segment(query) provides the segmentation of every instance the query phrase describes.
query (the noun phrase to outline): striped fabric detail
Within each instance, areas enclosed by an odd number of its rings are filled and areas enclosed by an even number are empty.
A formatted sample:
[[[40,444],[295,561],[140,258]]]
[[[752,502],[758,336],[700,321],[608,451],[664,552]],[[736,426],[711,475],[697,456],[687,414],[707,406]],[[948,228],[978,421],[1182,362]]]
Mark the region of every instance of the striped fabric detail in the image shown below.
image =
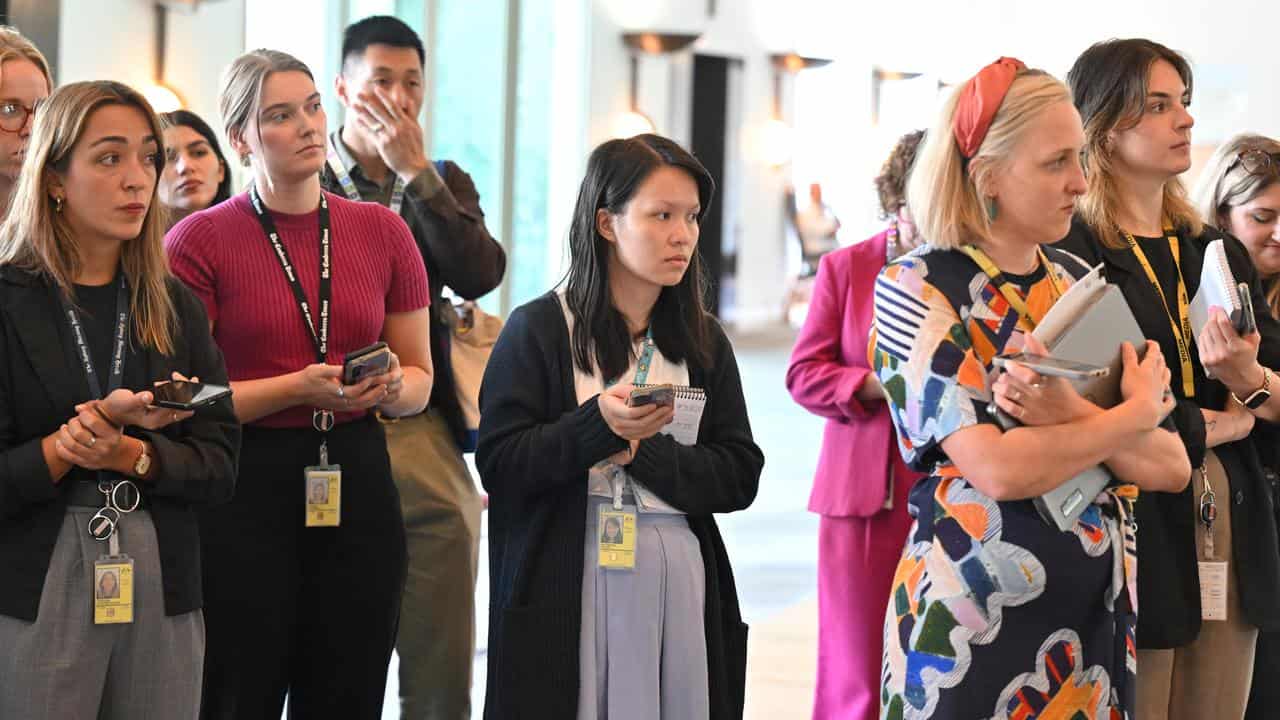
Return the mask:
[[[889,280],[882,276],[877,278],[874,293],[874,321],[877,332],[877,346],[891,356],[901,361],[907,361],[914,339],[927,316],[928,306],[922,301],[906,292]]]

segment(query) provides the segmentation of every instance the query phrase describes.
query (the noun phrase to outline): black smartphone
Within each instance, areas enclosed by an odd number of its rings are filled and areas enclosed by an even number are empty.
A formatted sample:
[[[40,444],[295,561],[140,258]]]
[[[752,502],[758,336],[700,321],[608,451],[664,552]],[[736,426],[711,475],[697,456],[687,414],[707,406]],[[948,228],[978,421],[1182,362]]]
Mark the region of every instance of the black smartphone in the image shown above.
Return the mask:
[[[390,366],[391,353],[388,346],[385,342],[378,342],[363,348],[348,353],[344,356],[343,379],[343,385],[353,385],[368,377],[386,372]]]
[[[1239,283],[1237,289],[1241,307],[1240,319],[1236,326],[1236,330],[1242,335],[1247,335],[1256,331],[1256,318],[1248,283]]]
[[[663,406],[669,406],[674,405],[675,398],[673,385],[668,384],[663,384],[635,388],[631,392],[628,399],[628,405],[634,407],[652,404]]]
[[[191,411],[211,404],[232,394],[232,389],[226,386],[179,380],[163,382],[152,388],[155,406],[186,411]]]

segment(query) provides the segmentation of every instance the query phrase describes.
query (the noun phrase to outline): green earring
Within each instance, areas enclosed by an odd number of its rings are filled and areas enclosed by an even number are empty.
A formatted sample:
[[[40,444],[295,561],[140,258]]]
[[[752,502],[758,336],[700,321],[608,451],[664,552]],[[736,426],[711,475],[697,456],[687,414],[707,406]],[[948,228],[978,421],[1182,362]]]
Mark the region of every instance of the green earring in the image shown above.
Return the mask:
[[[990,222],[994,222],[997,218],[998,210],[997,202],[995,197],[988,197],[985,203],[985,207],[986,213]]]

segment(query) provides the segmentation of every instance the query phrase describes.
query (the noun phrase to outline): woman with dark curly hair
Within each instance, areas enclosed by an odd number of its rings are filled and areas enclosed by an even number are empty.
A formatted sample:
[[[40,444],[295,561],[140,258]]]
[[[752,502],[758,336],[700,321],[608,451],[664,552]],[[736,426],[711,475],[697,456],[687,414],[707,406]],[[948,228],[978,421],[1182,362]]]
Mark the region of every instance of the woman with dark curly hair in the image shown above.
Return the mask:
[[[865,241],[825,255],[820,262],[808,314],[792,355],[786,383],[796,402],[828,420],[809,508],[820,515],[819,574],[819,653],[813,718],[873,718],[878,716],[883,617],[893,575],[911,519],[907,512],[907,494],[918,476],[907,468],[893,446],[893,430],[880,386],[868,365],[867,344],[871,323],[874,280],[887,262],[917,245],[917,235],[905,202],[905,183],[924,131],[915,131],[900,138],[875,181],[887,229]]]

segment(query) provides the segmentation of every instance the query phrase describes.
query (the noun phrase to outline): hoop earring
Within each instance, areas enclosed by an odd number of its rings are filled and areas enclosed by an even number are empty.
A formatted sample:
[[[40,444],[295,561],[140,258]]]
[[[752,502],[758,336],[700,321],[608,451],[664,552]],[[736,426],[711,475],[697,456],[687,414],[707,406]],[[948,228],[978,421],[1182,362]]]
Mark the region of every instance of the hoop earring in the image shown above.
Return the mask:
[[[65,200],[66,199],[60,196],[54,196],[54,202],[55,206],[54,208],[56,213],[61,213],[63,210]]]
[[[993,222],[996,220],[998,213],[998,207],[996,197],[990,197],[986,199],[985,208],[989,222]]]

